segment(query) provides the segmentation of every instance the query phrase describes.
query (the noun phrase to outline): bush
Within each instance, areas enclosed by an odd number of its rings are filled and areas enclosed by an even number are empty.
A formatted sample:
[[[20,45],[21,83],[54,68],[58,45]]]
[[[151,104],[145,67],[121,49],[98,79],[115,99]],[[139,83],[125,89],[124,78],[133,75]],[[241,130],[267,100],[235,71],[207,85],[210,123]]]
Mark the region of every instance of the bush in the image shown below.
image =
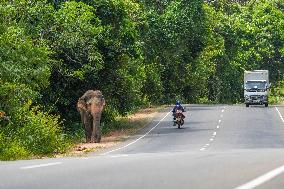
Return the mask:
[[[40,111],[38,107],[34,107],[30,109],[30,104],[28,103],[17,113],[16,117],[20,119],[17,123],[24,123],[18,130],[17,137],[30,152],[34,154],[40,154],[44,155],[46,154],[63,152],[66,148],[66,144],[64,141],[65,137],[62,133],[62,124],[59,120],[58,116],[49,115],[48,113]]]
[[[50,155],[64,152],[68,147],[67,137],[63,133],[62,128],[62,124],[59,120],[59,116],[49,115],[48,113],[40,111],[39,107],[31,107],[31,100],[22,107],[17,110],[12,117],[11,121],[8,125],[1,129],[0,142],[1,142],[0,159],[6,160],[10,159],[10,160],[29,157],[30,156],[37,156]]]
[[[23,146],[19,145],[20,143],[17,141],[13,141],[2,132],[0,132],[0,160],[14,160],[22,158],[24,158],[28,157],[29,153]]]
[[[6,145],[0,152],[0,160],[12,160],[23,159],[29,157],[29,153],[24,147],[19,145],[17,142],[12,142],[14,143],[2,143]]]
[[[284,80],[279,82],[276,84],[277,85],[272,88],[271,93],[270,100],[269,98],[270,103],[273,103],[284,104]]]

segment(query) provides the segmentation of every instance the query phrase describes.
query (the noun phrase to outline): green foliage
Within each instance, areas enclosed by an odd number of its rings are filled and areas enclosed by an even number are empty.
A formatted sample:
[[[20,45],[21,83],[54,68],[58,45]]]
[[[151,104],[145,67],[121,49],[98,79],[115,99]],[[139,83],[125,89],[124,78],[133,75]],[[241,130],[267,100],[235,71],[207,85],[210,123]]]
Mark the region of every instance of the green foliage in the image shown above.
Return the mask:
[[[243,81],[243,70],[266,69],[270,71],[270,79],[272,82],[279,81],[283,74],[283,54],[280,53],[283,46],[283,33],[280,28],[283,28],[283,11],[280,7],[281,1],[269,1],[263,0],[261,1],[253,1],[249,3],[241,5],[233,2],[220,1],[206,6],[206,10],[209,16],[210,24],[209,23],[211,36],[208,41],[211,48],[211,55],[203,57],[210,61],[213,66],[209,79],[210,86],[214,86],[208,94],[213,94],[210,98],[217,102],[221,102],[225,103],[232,102],[241,102],[243,94],[241,86]],[[203,60],[200,61],[204,64]]]
[[[150,64],[148,64],[145,66],[146,80],[143,86],[142,91],[144,95],[145,100],[146,100],[151,103],[156,104],[158,104],[162,102],[164,90],[163,92],[163,86],[162,81],[160,76],[161,74],[160,69],[161,65],[158,65],[154,63]]]
[[[30,156],[47,155],[57,153],[62,153],[67,149],[68,145],[67,140],[65,136],[62,132],[62,124],[59,120],[59,116],[53,116],[39,110],[39,107],[30,107],[32,102],[30,102],[21,107],[11,116],[9,124],[1,128],[1,139],[3,142],[3,146],[2,151],[0,154],[0,159],[14,159],[26,157]],[[18,149],[19,153],[16,157],[15,155]]]
[[[107,101],[108,106],[112,107],[113,111],[118,112],[121,114],[126,114],[144,104],[144,100],[141,91],[144,85],[146,75],[145,70],[145,66],[143,63],[143,56],[141,46],[141,41],[138,29],[142,26],[142,20],[141,9],[138,3],[130,1],[116,0],[110,1],[101,1],[91,2],[90,5],[96,8],[96,14],[101,21],[104,31],[98,43],[98,48],[102,55],[104,64],[103,69],[99,72],[98,79],[91,79],[90,85],[101,90],[104,94]]]
[[[39,38],[42,36],[37,36],[38,33],[36,25],[31,24],[33,19],[37,19],[36,13],[38,10],[38,17],[44,8],[40,8],[39,3],[29,3],[25,1],[10,2],[4,1],[0,7],[0,28],[1,26],[0,38],[0,110],[6,114],[6,120],[1,123],[0,129],[2,144],[0,154],[0,159],[12,159],[25,158],[29,156],[44,155],[52,153],[60,152],[66,149],[65,140],[60,129],[54,129],[59,128],[60,124],[57,117],[51,116],[34,108],[30,108],[31,102],[38,103],[41,96],[41,91],[50,85],[50,78],[52,62],[52,52],[45,40]]]
[[[150,9],[147,15],[147,29],[144,33],[146,62],[152,62],[158,65],[160,69],[159,72],[164,93],[163,100],[165,102],[172,102],[176,100],[176,98],[182,98],[187,100],[194,99],[194,95],[192,91],[194,87],[189,81],[197,68],[195,62],[196,57],[199,55],[204,47],[206,36],[209,34],[205,32],[206,24],[205,20],[205,13],[203,7],[203,1],[196,0],[194,1],[164,1],[159,5],[152,4],[147,1],[145,2],[147,9]],[[157,5],[161,9],[154,9]]]
[[[14,141],[10,142],[8,140],[10,139],[5,138],[1,132],[0,137],[0,160],[14,160],[26,158],[30,156],[29,152],[25,149],[18,143]]]
[[[71,1],[60,4],[57,11],[52,15],[54,21],[50,33],[47,37],[48,43],[54,53],[52,57],[56,62],[52,65],[51,70],[52,71],[50,81],[51,82],[48,88],[42,92],[43,97],[41,103],[49,105],[45,108],[56,113],[60,112],[63,118],[69,121],[68,124],[71,124],[73,120],[78,121],[79,119],[75,105],[78,98],[80,96],[87,90],[96,88],[97,84],[98,76],[99,71],[104,67],[102,57],[97,48],[97,44],[103,30],[100,24],[100,21],[94,13],[95,9],[94,8],[83,3],[78,3],[74,1]],[[71,111],[64,111],[67,109]]]
[[[38,45],[33,43],[32,39],[24,34],[24,30],[18,27],[10,27],[6,28],[6,31],[0,35],[0,50],[1,54],[0,59],[0,76],[3,81],[16,83],[27,84],[31,89],[36,90],[46,87],[49,83],[49,77],[50,73],[49,60],[50,62],[49,56],[50,52],[48,48],[45,44],[40,44]]]
[[[50,48],[46,45],[44,41],[35,41],[32,36],[26,34],[26,29],[29,27],[24,27],[22,19],[22,11],[19,15],[14,13],[22,7],[28,8],[21,1],[11,5],[11,4],[7,2],[0,5],[0,9],[1,19],[0,24],[2,29],[0,33],[0,87],[0,95],[1,99],[0,108],[9,115],[12,114],[26,102],[30,99],[35,100],[39,95],[39,91],[45,88],[49,85],[50,67],[52,61],[50,57],[51,53]]]
[[[16,122],[21,121],[22,125],[18,125],[19,129],[17,130],[17,134],[16,138],[20,141],[22,141],[22,145],[32,153],[35,154],[43,154],[58,153],[64,151],[65,147],[64,135],[60,133],[62,133],[62,127],[58,116],[53,116],[41,111],[40,111],[38,107],[34,107],[30,109],[30,105],[28,104],[21,109],[17,112],[15,116]]]
[[[281,80],[278,82],[272,87],[271,94],[269,101],[272,103],[277,103],[284,104],[284,80]]]
[[[4,111],[8,115],[14,112],[26,102],[28,101],[26,100],[37,98],[35,97],[39,94],[26,87],[26,85],[22,84],[12,83],[0,81],[0,96],[1,100],[0,105],[0,110]],[[12,93],[13,95],[13,96],[11,95]]]

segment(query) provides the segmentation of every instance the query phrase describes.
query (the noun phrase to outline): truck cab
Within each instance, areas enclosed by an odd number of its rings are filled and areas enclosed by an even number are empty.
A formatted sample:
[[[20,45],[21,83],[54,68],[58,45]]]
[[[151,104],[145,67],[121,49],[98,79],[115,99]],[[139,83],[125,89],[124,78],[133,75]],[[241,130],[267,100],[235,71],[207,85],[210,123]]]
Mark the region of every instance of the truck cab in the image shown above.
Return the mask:
[[[255,70],[253,71],[245,71],[244,76],[244,98],[246,106],[247,107],[249,107],[249,105],[260,105],[264,104],[266,108],[268,106],[269,86],[270,86],[269,81],[268,74],[268,70]]]

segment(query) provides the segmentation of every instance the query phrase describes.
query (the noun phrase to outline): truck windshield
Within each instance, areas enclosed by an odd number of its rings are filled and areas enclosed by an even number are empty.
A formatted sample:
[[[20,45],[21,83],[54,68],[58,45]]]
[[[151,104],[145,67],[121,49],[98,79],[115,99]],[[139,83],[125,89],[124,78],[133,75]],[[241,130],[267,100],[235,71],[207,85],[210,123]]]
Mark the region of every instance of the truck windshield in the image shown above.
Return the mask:
[[[246,89],[250,90],[251,89],[266,89],[266,82],[260,82],[252,81],[248,81],[246,84]]]

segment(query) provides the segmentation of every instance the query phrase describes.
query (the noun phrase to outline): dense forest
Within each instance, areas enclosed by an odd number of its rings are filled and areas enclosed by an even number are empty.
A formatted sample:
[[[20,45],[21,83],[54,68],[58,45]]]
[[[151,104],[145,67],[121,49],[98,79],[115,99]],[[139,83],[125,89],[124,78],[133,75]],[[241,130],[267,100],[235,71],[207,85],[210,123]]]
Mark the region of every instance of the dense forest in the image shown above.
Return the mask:
[[[108,131],[117,116],[123,116],[140,108],[148,106],[173,103],[178,99],[185,103],[242,103],[243,93],[242,84],[244,70],[265,69],[270,70],[270,80],[272,84],[270,103],[284,103],[284,0],[261,0],[243,1],[221,0],[210,1],[196,0],[80,0],[76,1],[58,0],[0,0],[0,159],[13,159],[45,155],[64,152],[72,142],[81,135],[80,117],[76,109],[77,99],[90,89],[100,89],[104,94],[107,104],[102,121],[104,132]]]

